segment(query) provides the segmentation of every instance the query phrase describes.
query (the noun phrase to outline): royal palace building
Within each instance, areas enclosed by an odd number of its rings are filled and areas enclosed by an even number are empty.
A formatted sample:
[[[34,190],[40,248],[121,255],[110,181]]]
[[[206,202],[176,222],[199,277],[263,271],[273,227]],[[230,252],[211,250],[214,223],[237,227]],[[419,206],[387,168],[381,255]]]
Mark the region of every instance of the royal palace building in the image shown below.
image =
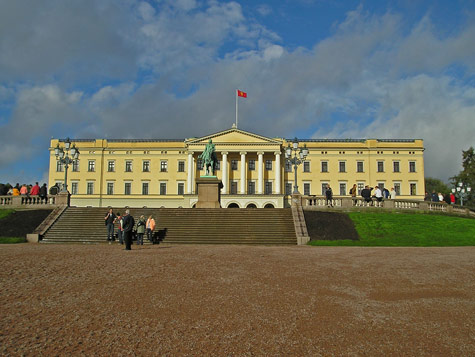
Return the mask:
[[[215,174],[222,181],[221,198],[221,207],[280,207],[288,207],[293,189],[295,177],[294,168],[285,158],[285,150],[293,139],[270,138],[241,130],[233,128],[202,137],[178,140],[170,139],[76,139],[70,141],[80,152],[79,159],[69,166],[67,178],[72,206],[117,207],[194,207],[198,199],[195,180],[206,173],[199,158],[210,138],[214,144],[218,161]],[[305,145],[309,153],[297,169],[297,183],[300,194],[322,196],[326,185],[331,185],[334,197],[349,196],[350,187],[356,184],[359,192],[367,185],[395,188],[398,198],[420,200],[424,198],[424,180],[423,139],[299,139],[299,147]],[[50,185],[64,183],[65,167],[55,156],[55,147],[64,147],[64,140],[51,139],[49,181]]]

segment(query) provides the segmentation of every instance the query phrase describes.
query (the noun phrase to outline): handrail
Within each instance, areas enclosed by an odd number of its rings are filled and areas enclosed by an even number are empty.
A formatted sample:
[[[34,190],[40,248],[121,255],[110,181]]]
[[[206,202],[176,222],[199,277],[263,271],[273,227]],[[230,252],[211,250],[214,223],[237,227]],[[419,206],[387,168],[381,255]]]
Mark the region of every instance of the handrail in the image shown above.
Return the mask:
[[[384,209],[418,210],[427,211],[431,211],[464,215],[475,217],[475,212],[463,207],[450,205],[444,202],[436,202],[415,200],[403,199],[384,199],[380,201],[374,198],[372,198],[368,201],[361,197],[353,197],[337,196],[328,201],[325,196],[307,195],[302,197],[302,205],[304,209],[321,209],[333,207],[340,208],[345,208],[349,209],[354,208],[361,208],[372,207]]]

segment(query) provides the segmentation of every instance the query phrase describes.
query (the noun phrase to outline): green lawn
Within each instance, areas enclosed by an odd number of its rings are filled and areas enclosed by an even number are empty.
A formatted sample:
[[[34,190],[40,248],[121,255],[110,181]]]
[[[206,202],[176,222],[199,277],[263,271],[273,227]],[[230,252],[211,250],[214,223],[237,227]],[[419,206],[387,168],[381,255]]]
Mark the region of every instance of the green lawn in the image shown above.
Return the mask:
[[[348,214],[355,224],[356,229],[360,237],[359,241],[346,240],[328,241],[312,241],[308,244],[318,246],[475,246],[475,219],[459,217],[432,214],[412,213],[378,213],[350,212]]]
[[[7,217],[9,215],[15,211],[12,209],[0,209],[0,219]]]
[[[0,244],[5,244],[22,243],[26,242],[26,239],[21,237],[0,237]],[[3,219],[15,211],[12,209],[0,209],[0,219]],[[1,230],[1,226],[0,228]]]
[[[18,237],[0,237],[0,244],[11,244],[20,243],[24,243],[26,242],[26,238]]]

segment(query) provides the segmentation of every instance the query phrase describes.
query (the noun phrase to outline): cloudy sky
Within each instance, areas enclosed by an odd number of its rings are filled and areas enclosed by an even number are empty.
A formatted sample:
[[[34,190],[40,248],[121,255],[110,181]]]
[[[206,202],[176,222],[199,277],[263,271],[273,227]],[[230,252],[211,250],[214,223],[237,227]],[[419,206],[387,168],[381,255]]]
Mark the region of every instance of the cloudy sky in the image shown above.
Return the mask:
[[[404,0],[385,1],[289,0],[239,0],[233,1],[201,0],[0,0],[0,182],[31,182],[46,179],[49,138],[181,138],[199,136],[230,128],[235,119],[235,89],[249,93],[239,104],[239,128],[270,137],[329,138],[421,138],[425,140],[425,175],[445,180],[461,170],[461,151],[475,145],[475,0],[422,1]]]

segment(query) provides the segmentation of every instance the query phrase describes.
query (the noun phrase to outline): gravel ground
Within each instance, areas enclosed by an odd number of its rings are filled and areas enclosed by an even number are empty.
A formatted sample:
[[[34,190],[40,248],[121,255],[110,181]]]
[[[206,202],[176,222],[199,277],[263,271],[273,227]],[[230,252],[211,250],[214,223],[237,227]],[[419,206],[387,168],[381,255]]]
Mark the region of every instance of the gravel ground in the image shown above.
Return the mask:
[[[91,355],[106,356],[182,355],[241,356],[281,355],[304,356],[332,355],[345,356],[475,356],[475,247],[449,248],[349,248],[222,246],[151,246],[125,251],[119,245],[66,245],[18,244],[0,246],[0,297],[0,355],[48,356]]]

